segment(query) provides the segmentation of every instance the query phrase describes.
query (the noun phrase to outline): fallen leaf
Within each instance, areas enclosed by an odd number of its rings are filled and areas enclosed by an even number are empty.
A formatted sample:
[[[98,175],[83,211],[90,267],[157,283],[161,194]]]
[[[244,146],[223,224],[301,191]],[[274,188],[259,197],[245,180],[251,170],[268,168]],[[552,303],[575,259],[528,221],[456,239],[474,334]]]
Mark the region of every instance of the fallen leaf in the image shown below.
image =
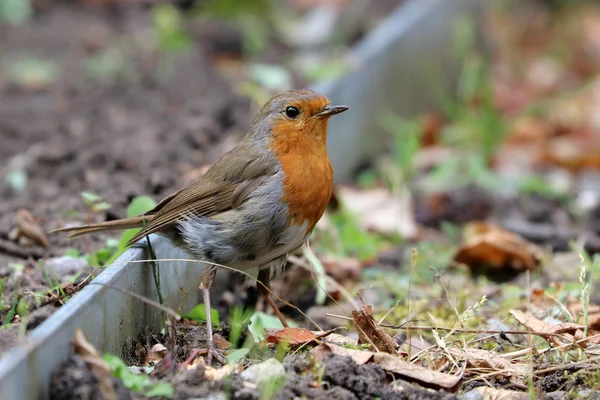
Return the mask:
[[[517,321],[538,334],[544,337],[556,345],[562,345],[565,341],[573,343],[584,338],[583,333],[585,327],[581,325],[567,322],[556,324],[545,322],[533,316],[528,315],[519,310],[511,310],[510,312]],[[583,341],[576,344],[580,347],[586,347],[589,341]],[[597,332],[588,331],[588,336],[592,336]],[[560,350],[567,351],[571,349],[567,347],[562,347]],[[561,337],[564,341],[560,341]]]
[[[511,310],[510,312],[516,320],[528,328],[538,333],[552,335],[566,333],[574,334],[578,330],[584,329],[584,326],[577,324],[567,322],[559,324],[554,324],[543,321],[533,316],[528,315],[519,310]]]
[[[278,343],[283,342],[293,346],[305,344],[331,334],[335,330],[321,331],[311,331],[304,328],[291,328],[276,329],[265,329],[266,339],[267,343]]]
[[[516,234],[507,231],[495,225],[478,221],[467,224],[464,234],[464,241],[453,257],[454,261],[467,265],[473,271],[486,273],[509,272],[519,272],[535,269],[539,264],[542,252],[540,248]]]
[[[16,218],[16,228],[10,235],[19,242],[24,238],[28,239],[37,244],[45,248],[49,248],[50,244],[44,231],[37,222],[32,214],[27,210],[21,209],[17,211]]]
[[[424,386],[437,389],[451,390],[455,390],[462,378],[462,372],[457,375],[451,375],[431,370],[416,364],[413,364],[403,360],[394,355],[386,353],[377,353],[369,351],[349,349],[331,344],[322,344],[312,349],[311,354],[316,361],[322,361],[327,354],[331,353],[342,356],[349,357],[358,365],[362,365],[370,361],[374,362],[387,372],[391,372],[406,379],[415,381]]]
[[[221,350],[225,350],[230,348],[231,347],[231,343],[227,341],[227,340],[217,333],[216,332],[213,336],[213,340],[215,345],[217,349]]]
[[[161,343],[156,343],[151,349],[146,356],[144,360],[144,365],[145,367],[149,366],[153,366],[159,363],[168,353],[168,349]]]
[[[391,336],[385,332],[373,318],[373,314],[372,307],[361,303],[361,310],[359,311],[354,310],[352,313],[354,323],[357,329],[359,336],[359,344],[369,344],[375,347],[375,350],[392,354],[396,354],[397,350],[399,346]]]
[[[110,367],[101,357],[98,351],[86,339],[80,328],[75,328],[74,337],[72,343],[74,347],[74,352],[79,355],[91,371],[95,374],[98,381],[103,398],[107,400],[116,400],[117,398],[113,386]]]
[[[457,359],[467,361],[468,366],[477,370],[491,370],[501,372],[514,383],[525,384],[520,377],[526,376],[532,372],[532,365],[519,363],[515,364],[503,357],[490,351],[481,349],[470,349],[466,350],[455,348],[447,349],[451,355]]]
[[[376,188],[368,190],[361,190],[346,186],[340,186],[336,189],[337,193],[337,197],[346,210],[358,217],[360,226],[367,231],[391,234],[398,234],[402,236],[406,239],[416,237],[418,229],[414,217],[411,201],[410,194],[406,192],[406,196],[394,196],[391,190],[384,188]]]
[[[357,340],[350,338],[346,336],[334,333],[332,333],[326,337],[323,338],[323,342],[330,344],[339,345],[341,346],[346,345],[358,345],[358,344]]]

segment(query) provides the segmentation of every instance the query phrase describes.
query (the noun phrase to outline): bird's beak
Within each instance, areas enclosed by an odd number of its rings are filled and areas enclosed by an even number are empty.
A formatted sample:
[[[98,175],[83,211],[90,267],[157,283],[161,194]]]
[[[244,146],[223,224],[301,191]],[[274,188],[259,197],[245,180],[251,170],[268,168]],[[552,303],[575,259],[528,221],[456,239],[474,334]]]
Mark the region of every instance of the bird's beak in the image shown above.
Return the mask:
[[[316,117],[329,117],[343,112],[349,109],[349,107],[344,105],[340,105],[332,106],[328,105],[320,112],[314,115]]]

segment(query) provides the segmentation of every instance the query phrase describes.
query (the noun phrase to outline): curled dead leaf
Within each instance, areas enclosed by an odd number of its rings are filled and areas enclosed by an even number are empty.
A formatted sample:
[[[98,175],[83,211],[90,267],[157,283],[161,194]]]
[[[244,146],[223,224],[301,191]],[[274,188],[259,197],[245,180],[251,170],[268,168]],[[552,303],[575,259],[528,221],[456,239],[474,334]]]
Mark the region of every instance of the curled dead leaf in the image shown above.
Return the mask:
[[[372,307],[361,303],[361,310],[352,312],[353,320],[354,324],[357,329],[359,336],[359,344],[369,344],[375,350],[392,354],[396,354],[397,350],[399,346],[391,336],[384,331],[374,319]]]
[[[465,350],[457,348],[451,348],[447,350],[455,358],[467,361],[467,366],[473,368],[477,373],[484,369],[487,373],[490,370],[495,371],[504,376],[510,379],[511,382],[518,384],[525,385],[522,377],[527,376],[532,372],[533,368],[531,364],[519,363],[513,363],[497,354],[487,350],[479,349],[471,349]]]
[[[226,350],[230,348],[231,347],[231,343],[227,341],[227,340],[217,333],[216,332],[213,336],[213,340],[215,345],[217,349],[222,350]]]
[[[87,341],[81,329],[76,328],[72,342],[74,348],[74,352],[79,355],[89,368],[97,377],[102,395],[105,400],[116,400],[117,398],[114,391],[110,368],[108,364],[102,359],[99,353],[92,344]]]
[[[584,347],[591,341],[581,341],[586,338],[583,333],[585,327],[581,325],[573,323],[565,322],[559,324],[555,324],[543,321],[533,316],[528,315],[519,310],[511,310],[510,312],[516,320],[539,335],[554,343],[554,345],[559,346],[562,351],[566,351],[570,350],[570,346],[560,346],[567,343],[571,343],[575,346]],[[598,332],[592,331],[588,331],[588,337],[594,336]]]
[[[464,241],[453,257],[454,261],[467,265],[474,272],[492,273],[505,272],[512,273],[535,269],[539,265],[542,253],[540,248],[516,234],[505,230],[495,225],[477,221],[468,224],[465,228]]]
[[[145,367],[149,366],[153,366],[157,364],[164,359],[168,352],[168,350],[162,343],[156,343],[151,349],[146,356],[144,360],[144,365]]]
[[[11,239],[21,243],[28,240],[44,248],[49,248],[50,244],[44,231],[37,222],[32,214],[27,209],[21,209],[17,211],[15,221],[16,219],[16,227],[11,233]]]

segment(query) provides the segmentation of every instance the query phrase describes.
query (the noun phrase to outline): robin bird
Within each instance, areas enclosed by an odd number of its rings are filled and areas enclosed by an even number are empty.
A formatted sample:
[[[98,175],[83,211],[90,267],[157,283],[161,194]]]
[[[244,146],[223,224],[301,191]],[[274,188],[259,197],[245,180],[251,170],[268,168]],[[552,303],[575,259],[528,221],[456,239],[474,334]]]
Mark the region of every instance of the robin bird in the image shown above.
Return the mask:
[[[333,171],[326,148],[328,119],[332,116],[348,110],[347,105],[332,106],[326,96],[312,90],[303,89],[288,91],[275,96],[266,103],[254,119],[248,132],[240,143],[224,155],[197,181],[160,201],[153,209],[139,216],[100,223],[54,230],[70,232],[70,238],[96,232],[134,228],[142,228],[130,241],[130,245],[153,233],[162,235],[200,261],[205,261],[200,286],[203,296],[206,313],[208,337],[208,362],[214,357],[223,362],[222,358],[216,351],[213,342],[209,291],[215,277],[217,267],[211,263],[225,265],[238,270],[258,269],[259,289],[283,324],[287,325],[278,308],[269,296],[269,281],[279,273],[286,264],[288,254],[302,246],[323,214],[332,195],[333,185]]]

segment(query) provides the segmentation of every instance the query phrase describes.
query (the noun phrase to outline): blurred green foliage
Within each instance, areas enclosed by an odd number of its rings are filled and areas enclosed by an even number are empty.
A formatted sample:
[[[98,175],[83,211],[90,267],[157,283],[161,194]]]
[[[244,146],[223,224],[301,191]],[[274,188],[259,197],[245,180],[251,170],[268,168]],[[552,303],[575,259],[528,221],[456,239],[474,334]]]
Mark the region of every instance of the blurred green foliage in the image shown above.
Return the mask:
[[[4,22],[16,25],[22,24],[26,22],[30,19],[33,10],[31,0],[0,0],[0,23]]]

